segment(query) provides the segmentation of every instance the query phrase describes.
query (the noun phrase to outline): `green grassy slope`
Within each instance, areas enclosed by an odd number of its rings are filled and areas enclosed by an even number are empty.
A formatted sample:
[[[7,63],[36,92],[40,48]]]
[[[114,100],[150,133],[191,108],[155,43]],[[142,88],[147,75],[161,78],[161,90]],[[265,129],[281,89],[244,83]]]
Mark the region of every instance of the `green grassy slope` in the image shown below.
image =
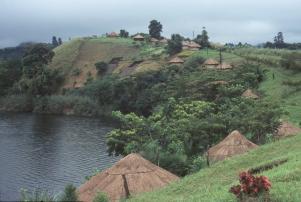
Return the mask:
[[[267,74],[268,79],[262,83],[259,89],[265,93],[267,99],[269,99],[272,101],[278,101],[283,108],[288,114],[283,117],[284,119],[294,123],[297,127],[301,122],[301,91],[296,91],[294,87],[291,87],[283,84],[283,82],[288,81],[301,81],[301,73],[292,72],[279,67],[273,68],[266,67],[269,71]],[[274,73],[274,79],[272,78]]]
[[[238,173],[247,169],[262,165],[271,161],[281,159],[288,158],[288,162],[272,169],[260,173],[260,175],[265,175],[269,177],[272,183],[271,198],[275,201],[291,201],[298,202],[301,198],[301,151],[300,147],[301,141],[301,133],[300,135],[265,145],[246,154],[232,158],[216,164],[209,168],[204,169],[197,173],[186,177],[161,190],[140,195],[139,197],[128,200],[133,202],[140,201],[195,201],[213,202],[230,201],[236,201],[232,194],[228,192],[230,187],[238,183]]]

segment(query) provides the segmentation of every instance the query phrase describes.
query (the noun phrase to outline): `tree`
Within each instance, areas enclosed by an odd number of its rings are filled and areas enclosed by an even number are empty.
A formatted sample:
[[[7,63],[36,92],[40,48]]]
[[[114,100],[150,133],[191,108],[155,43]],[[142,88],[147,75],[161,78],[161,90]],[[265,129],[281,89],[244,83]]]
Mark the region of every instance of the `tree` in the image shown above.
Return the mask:
[[[21,77],[22,73],[22,65],[20,60],[16,59],[14,60],[12,60],[0,62],[0,96],[3,95],[7,94],[9,90],[14,84],[16,82],[18,82]]]
[[[76,187],[71,184],[69,184],[65,186],[64,192],[62,196],[61,201],[70,202],[74,202],[78,201],[78,196],[76,192]]]
[[[148,27],[149,28],[149,32],[150,36],[154,38],[159,39],[161,38],[161,34],[163,26],[162,27],[161,23],[156,20],[152,20],[151,22],[150,20],[150,23]]]
[[[276,48],[284,48],[285,46],[283,34],[282,32],[278,32],[278,33],[274,38],[274,43]]]
[[[57,47],[59,44],[55,35],[54,37],[53,35],[52,40],[52,45],[55,47]]]
[[[58,45],[62,45],[62,39],[60,38],[58,38]]]
[[[197,35],[196,39],[194,40],[201,45],[203,47],[208,47],[210,46],[208,33],[205,28],[204,26],[202,32],[202,34],[201,35]]]
[[[120,31],[120,35],[119,33],[120,37],[124,38],[128,38],[129,34],[129,32],[125,31],[127,30],[121,29]]]
[[[108,68],[108,64],[105,62],[102,61],[100,62],[95,63],[95,66],[98,72],[98,74],[102,74],[106,72]]]
[[[180,35],[178,34],[174,34],[171,36],[171,40],[168,41],[167,50],[167,52],[171,55],[178,53],[182,51],[182,45],[183,37]]]

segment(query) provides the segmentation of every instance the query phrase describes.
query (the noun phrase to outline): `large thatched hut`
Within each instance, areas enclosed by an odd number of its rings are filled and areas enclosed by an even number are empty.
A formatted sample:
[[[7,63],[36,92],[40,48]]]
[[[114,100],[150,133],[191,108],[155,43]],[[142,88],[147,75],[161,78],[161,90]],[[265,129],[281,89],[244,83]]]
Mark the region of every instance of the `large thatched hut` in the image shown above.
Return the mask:
[[[282,122],[275,135],[277,136],[275,137],[281,138],[289,136],[292,136],[297,134],[301,134],[301,128],[299,128],[288,122]]]
[[[93,177],[78,189],[79,200],[85,202],[91,202],[94,198],[98,192],[105,192],[111,201],[117,201],[142,192],[147,192],[165,186],[171,182],[180,178],[173,174],[153,164],[139,155],[140,154],[130,154],[119,161],[110,168],[104,171]]]
[[[229,157],[236,156],[234,155],[242,154],[254,148],[258,147],[258,146],[250,141],[238,131],[236,130],[232,132],[225,138],[225,139],[218,144],[212,147],[208,150],[208,153],[209,161],[212,162],[223,160]]]
[[[182,45],[183,50],[189,50],[196,51],[200,49],[201,47],[199,44],[193,41],[184,41],[183,40]]]
[[[259,99],[259,96],[252,91],[251,89],[247,89],[247,90],[243,92],[242,97],[254,99]]]
[[[207,68],[218,68],[219,62],[214,59],[210,58],[208,58],[203,64],[204,67]]]

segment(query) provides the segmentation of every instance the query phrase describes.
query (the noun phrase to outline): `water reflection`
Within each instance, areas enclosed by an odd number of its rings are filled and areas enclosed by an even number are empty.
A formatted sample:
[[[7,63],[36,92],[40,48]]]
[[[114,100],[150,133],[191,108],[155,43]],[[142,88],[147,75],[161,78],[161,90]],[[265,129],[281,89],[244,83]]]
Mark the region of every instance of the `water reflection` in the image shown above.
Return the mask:
[[[78,185],[84,181],[84,177],[91,174],[95,168],[103,169],[113,164],[117,159],[113,157],[109,157],[106,152],[105,135],[112,127],[112,126],[97,119],[70,117],[51,116],[24,114],[0,114],[0,190],[1,196],[0,200],[17,200],[19,196],[19,192],[20,188],[35,189],[47,189],[56,192],[61,191],[66,183],[71,183]]]

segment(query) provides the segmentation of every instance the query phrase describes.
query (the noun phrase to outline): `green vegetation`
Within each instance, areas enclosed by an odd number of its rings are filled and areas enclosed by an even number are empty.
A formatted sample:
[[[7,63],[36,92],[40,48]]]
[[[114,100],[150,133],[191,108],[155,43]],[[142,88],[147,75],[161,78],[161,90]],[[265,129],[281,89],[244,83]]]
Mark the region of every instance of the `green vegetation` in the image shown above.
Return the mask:
[[[268,176],[272,184],[270,195],[272,201],[279,202],[285,201],[292,202],[297,202],[301,197],[301,177],[300,179],[301,171],[301,151],[299,146],[301,142],[301,134],[297,136],[265,145],[246,154],[235,157],[215,164],[209,168],[206,168],[195,174],[185,177],[179,181],[174,183],[167,187],[154,192],[143,194],[128,201],[141,201],[145,202],[150,201],[229,201],[237,201],[234,195],[228,192],[229,188],[238,183],[238,179],[237,175],[242,171],[248,170],[250,168],[262,165],[278,159],[288,158],[288,162],[266,171],[259,174]]]
[[[60,200],[63,201],[69,202],[73,202],[78,201],[78,196],[76,192],[76,187],[71,184],[67,184],[69,185],[66,185],[64,191],[63,195],[62,195]]]
[[[109,202],[109,200],[106,194],[101,192],[99,192],[93,200],[93,202]]]
[[[171,55],[173,55],[182,51],[182,45],[183,37],[178,34],[174,34],[171,36],[171,40],[168,41],[167,52]]]

